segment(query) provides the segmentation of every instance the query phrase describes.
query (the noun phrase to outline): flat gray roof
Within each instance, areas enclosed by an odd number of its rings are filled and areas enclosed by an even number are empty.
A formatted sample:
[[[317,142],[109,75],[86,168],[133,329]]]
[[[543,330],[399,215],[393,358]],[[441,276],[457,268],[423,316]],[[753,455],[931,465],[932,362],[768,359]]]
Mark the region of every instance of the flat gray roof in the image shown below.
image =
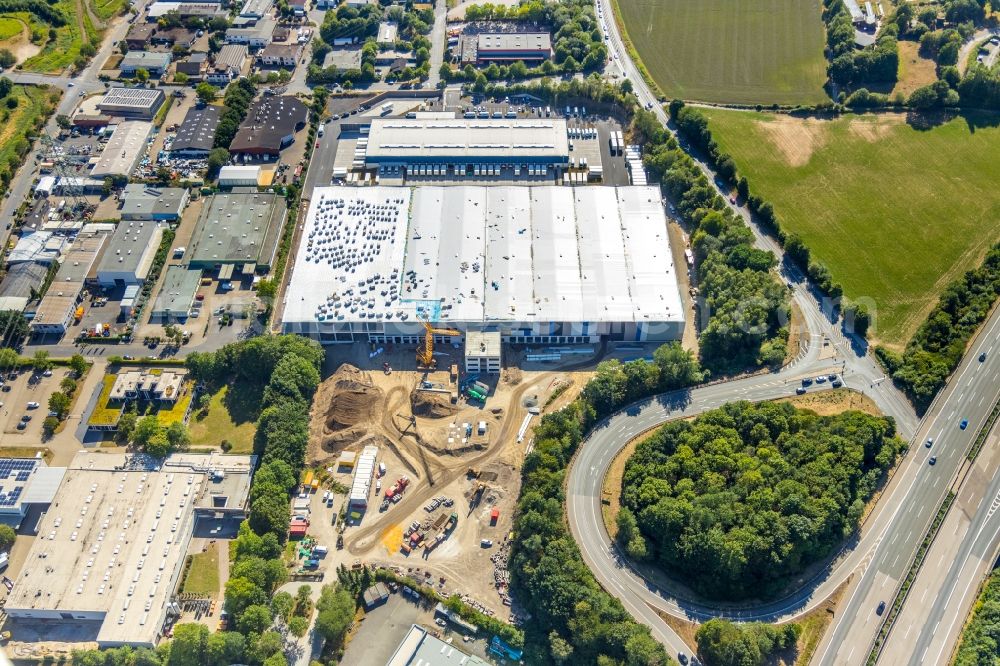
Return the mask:
[[[156,216],[180,216],[188,196],[186,189],[177,187],[160,187],[139,183],[132,183],[125,186],[122,212],[123,216],[140,217],[152,219]]]
[[[568,138],[565,119],[440,119],[372,118],[368,140],[366,159],[376,162],[405,161],[409,158],[473,160],[477,157],[520,159],[549,159],[562,162],[568,161]]]
[[[202,274],[201,269],[191,269],[176,265],[168,265],[161,285],[153,306],[152,317],[161,317],[169,315],[177,317],[186,317],[195,298]]]
[[[143,281],[148,273],[162,237],[163,224],[152,220],[122,220],[118,225],[98,263],[97,270],[99,279],[102,273],[125,273],[132,274]]]
[[[480,33],[477,37],[477,46],[480,53],[493,51],[550,50],[551,46],[549,33]]]
[[[152,128],[152,122],[131,120],[118,123],[111,137],[105,146],[98,161],[91,171],[91,176],[97,179],[115,175],[130,176],[135,169],[145,150]]]
[[[206,201],[192,238],[189,261],[192,266],[209,267],[217,264],[238,263],[252,263],[269,266],[275,253],[286,210],[284,198],[272,192],[258,192],[254,189],[238,188],[229,193],[216,194]]]

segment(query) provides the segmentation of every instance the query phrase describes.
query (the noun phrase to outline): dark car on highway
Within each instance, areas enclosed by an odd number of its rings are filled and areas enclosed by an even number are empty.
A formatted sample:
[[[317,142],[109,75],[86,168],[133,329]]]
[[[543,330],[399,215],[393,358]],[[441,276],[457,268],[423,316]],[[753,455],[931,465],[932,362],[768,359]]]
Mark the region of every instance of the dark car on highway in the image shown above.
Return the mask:
[[[962,420],[959,425],[960,429],[964,430],[967,428],[968,424],[968,419],[962,419]]]
[[[882,615],[885,609],[886,605],[885,601],[881,601],[878,605],[876,610],[876,614],[880,616]]]

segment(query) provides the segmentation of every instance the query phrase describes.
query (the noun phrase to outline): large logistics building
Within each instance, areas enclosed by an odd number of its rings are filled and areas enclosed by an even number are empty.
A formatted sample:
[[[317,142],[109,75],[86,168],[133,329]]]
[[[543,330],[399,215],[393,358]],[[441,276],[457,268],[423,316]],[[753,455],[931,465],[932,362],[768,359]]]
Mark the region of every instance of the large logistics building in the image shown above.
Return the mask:
[[[140,455],[82,453],[78,453],[64,474],[5,603],[5,613],[12,618],[57,621],[90,622],[99,648],[123,645],[154,647],[162,635],[168,614],[180,611],[171,601],[187,555],[196,520],[240,520],[244,518],[255,456],[175,454],[161,461]]]
[[[316,188],[312,197],[283,310],[283,330],[312,337],[325,344],[358,341],[414,343],[423,338],[423,320],[462,331],[499,331],[506,343],[591,343],[601,340],[660,341],[681,339],[685,321],[660,193],[656,187],[594,187],[522,186],[388,187],[344,187]]]
[[[378,169],[385,173],[404,173],[417,166],[445,167],[443,175],[458,178],[475,175],[477,166],[500,166],[536,176],[535,170],[564,169],[569,163],[569,143],[566,121],[561,119],[373,118],[370,125],[364,156],[365,167]]]

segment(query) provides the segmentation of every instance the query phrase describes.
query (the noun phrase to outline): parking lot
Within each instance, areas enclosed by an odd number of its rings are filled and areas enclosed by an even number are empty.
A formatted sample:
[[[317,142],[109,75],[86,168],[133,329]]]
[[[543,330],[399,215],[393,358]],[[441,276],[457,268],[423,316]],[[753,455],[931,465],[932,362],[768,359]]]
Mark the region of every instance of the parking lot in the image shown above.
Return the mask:
[[[42,424],[48,413],[48,401],[51,394],[59,390],[60,381],[71,372],[66,368],[57,367],[43,375],[34,372],[29,369],[19,371],[13,380],[8,372],[0,389],[0,430],[3,434],[3,446],[36,446],[42,439]],[[21,421],[25,416],[29,417],[30,421]],[[35,403],[34,409],[28,406]],[[22,422],[24,427],[19,427]]]

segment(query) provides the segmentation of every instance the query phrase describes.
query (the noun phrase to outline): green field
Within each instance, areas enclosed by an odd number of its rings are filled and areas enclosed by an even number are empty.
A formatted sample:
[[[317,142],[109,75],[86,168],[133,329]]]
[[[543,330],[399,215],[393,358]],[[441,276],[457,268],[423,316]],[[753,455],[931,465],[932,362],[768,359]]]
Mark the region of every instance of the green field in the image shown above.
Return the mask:
[[[823,89],[826,78],[824,48],[825,34],[818,1],[784,0],[616,0],[628,36],[654,81],[668,97],[711,102],[801,104],[814,103],[829,100]]]
[[[5,41],[18,36],[21,34],[24,28],[24,24],[20,21],[14,18],[8,17],[0,17],[0,41]]]
[[[721,148],[732,155],[740,172],[748,177],[752,192],[771,202],[785,230],[797,233],[811,250],[813,258],[825,264],[850,298],[866,299],[876,312],[874,337],[897,350],[907,342],[945,287],[964,271],[979,264],[990,246],[1000,239],[1000,187],[1000,164],[995,157],[1000,148],[1000,115],[955,117],[929,129],[915,129],[901,114],[853,115],[827,120],[705,108],[714,136]]]
[[[253,450],[253,441],[256,428],[254,420],[246,413],[241,403],[231,401],[228,397],[228,386],[224,386],[212,395],[207,413],[203,416],[197,410],[188,421],[192,447],[217,447],[225,440],[232,445],[231,454],[250,454]]]

